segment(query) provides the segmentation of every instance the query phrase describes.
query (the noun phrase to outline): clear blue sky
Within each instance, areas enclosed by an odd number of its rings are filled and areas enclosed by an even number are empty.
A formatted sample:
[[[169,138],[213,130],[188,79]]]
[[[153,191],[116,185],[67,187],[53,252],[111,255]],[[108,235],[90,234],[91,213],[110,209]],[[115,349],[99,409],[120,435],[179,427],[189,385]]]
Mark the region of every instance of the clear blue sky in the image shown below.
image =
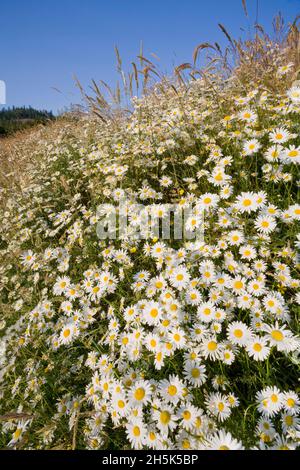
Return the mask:
[[[216,41],[223,45],[227,42],[217,25],[220,21],[235,37],[240,34],[240,27],[247,29],[247,21],[243,12],[241,0],[0,0],[0,79],[5,80],[7,87],[7,105],[30,105],[37,108],[44,108],[55,111],[80,100],[80,96],[75,86],[73,78],[74,73],[86,88],[92,79],[102,79],[112,85],[116,81],[114,47],[118,44],[124,63],[129,63],[134,60],[139,51],[139,44],[142,39],[146,58],[152,51],[159,56],[162,70],[168,72],[173,64],[177,64],[191,60],[192,51],[197,44],[206,41]],[[271,20],[280,10],[287,21],[291,21],[300,11],[300,0],[259,0],[259,22],[270,31]],[[251,21],[255,21],[256,0],[247,0]],[[51,88],[57,87],[62,93],[58,93]]]

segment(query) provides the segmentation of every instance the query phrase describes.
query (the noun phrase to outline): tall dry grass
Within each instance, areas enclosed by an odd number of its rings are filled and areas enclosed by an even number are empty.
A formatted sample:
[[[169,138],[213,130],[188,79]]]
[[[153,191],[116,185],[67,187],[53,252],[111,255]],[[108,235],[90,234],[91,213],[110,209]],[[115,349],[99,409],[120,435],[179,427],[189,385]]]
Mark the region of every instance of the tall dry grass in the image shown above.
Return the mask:
[[[300,14],[287,26],[279,13],[273,21],[273,35],[267,34],[262,26],[257,23],[253,25],[252,32],[247,39],[233,38],[224,25],[218,24],[229,44],[223,49],[217,42],[213,44],[206,42],[198,44],[193,51],[191,62],[182,63],[175,67],[171,76],[164,75],[154,61],[144,56],[142,46],[136,61],[131,63],[130,72],[125,72],[119,51],[116,46],[117,71],[121,78],[114,89],[103,81],[92,81],[90,93],[85,90],[76,78],[77,85],[81,91],[84,103],[89,114],[81,117],[66,113],[61,119],[46,126],[39,126],[0,140],[0,203],[5,204],[7,192],[12,189],[20,191],[30,183],[30,165],[35,165],[38,159],[38,148],[40,144],[49,145],[62,130],[71,136],[85,138],[81,121],[86,119],[94,121],[96,126],[119,126],[131,112],[130,104],[132,99],[151,96],[151,100],[159,102],[161,95],[177,97],[179,106],[182,94],[199,78],[203,80],[207,89],[211,89],[213,98],[219,100],[217,83],[231,81],[232,94],[245,91],[256,86],[262,87],[272,92],[279,92],[300,78]],[[276,74],[279,64],[292,63],[293,72],[287,76],[290,83],[283,82],[281,77]],[[241,1],[246,15],[248,16],[246,1]],[[199,66],[200,62],[206,65]]]

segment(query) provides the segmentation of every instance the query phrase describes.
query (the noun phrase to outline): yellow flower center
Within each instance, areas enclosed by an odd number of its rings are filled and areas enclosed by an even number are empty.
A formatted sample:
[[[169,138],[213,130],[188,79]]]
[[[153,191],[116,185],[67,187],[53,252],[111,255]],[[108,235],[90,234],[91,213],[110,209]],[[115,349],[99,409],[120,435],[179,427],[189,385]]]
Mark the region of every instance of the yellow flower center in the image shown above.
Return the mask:
[[[167,411],[162,411],[160,414],[160,420],[162,424],[166,425],[170,422],[171,416],[169,412]]]
[[[151,309],[150,314],[151,317],[156,318],[158,314],[158,310],[154,308],[155,309]]]
[[[243,205],[246,207],[250,206],[252,202],[251,201],[250,199],[246,199],[243,201]]]
[[[145,391],[144,389],[140,387],[141,388],[137,388],[134,394],[134,398],[139,401],[143,400],[143,399],[145,396]]]
[[[191,416],[191,413],[187,410],[186,409],[183,413],[183,418],[186,420],[190,420]]]
[[[234,287],[237,289],[242,289],[244,285],[242,281],[237,281],[234,283]]]
[[[278,396],[276,394],[272,394],[270,398],[272,399],[270,400],[274,403],[277,403],[278,399]]]
[[[196,419],[195,426],[196,428],[200,428],[202,424],[202,421],[200,417],[197,417]]]
[[[217,348],[217,343],[214,341],[210,341],[207,346],[209,351],[215,351]]]
[[[190,442],[186,439],[184,439],[182,443],[182,448],[185,449],[190,449],[191,445],[190,447]]]
[[[171,385],[168,387],[168,391],[169,395],[174,396],[175,396],[177,392],[177,387],[175,385]]]
[[[64,329],[63,335],[65,338],[69,337],[69,336],[71,333],[70,329],[66,329],[65,331]]]
[[[211,198],[210,197],[206,197],[207,198],[204,198],[203,202],[205,203],[203,204],[207,204],[211,203]]]
[[[285,417],[285,423],[289,426],[293,425],[293,417],[288,415]]]
[[[288,398],[287,401],[287,405],[290,407],[294,407],[295,405],[295,400],[291,398]]]
[[[238,329],[237,328],[234,332],[234,336],[238,338],[240,338],[244,335],[243,334],[242,330]]]
[[[22,432],[22,429],[21,428],[17,428],[15,432],[14,433],[14,439],[18,439],[20,436]]]
[[[273,330],[275,331],[272,331],[271,335],[272,339],[274,339],[276,341],[281,341],[285,338],[284,337],[281,331],[277,330]]]

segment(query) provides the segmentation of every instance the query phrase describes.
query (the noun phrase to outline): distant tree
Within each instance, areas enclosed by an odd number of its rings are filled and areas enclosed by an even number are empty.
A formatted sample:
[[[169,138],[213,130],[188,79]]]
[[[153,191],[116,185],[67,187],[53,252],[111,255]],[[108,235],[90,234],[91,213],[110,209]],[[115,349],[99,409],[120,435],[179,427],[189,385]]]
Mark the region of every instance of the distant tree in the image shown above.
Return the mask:
[[[42,110],[37,110],[31,107],[17,107],[13,106],[12,108],[8,108],[0,110],[0,136],[5,136],[26,128],[31,127],[39,123],[44,124],[48,121],[55,119],[52,111]]]

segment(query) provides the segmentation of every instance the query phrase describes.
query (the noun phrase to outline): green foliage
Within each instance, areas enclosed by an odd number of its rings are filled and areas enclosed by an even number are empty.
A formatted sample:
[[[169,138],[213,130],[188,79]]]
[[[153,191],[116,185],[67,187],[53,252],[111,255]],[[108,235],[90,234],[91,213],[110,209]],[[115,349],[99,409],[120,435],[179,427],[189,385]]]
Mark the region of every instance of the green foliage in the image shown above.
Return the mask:
[[[55,120],[53,113],[45,110],[40,111],[29,107],[11,107],[13,108],[1,109],[0,112],[0,136],[7,136],[12,134],[18,131],[33,127],[38,124],[46,124],[50,120]]]

